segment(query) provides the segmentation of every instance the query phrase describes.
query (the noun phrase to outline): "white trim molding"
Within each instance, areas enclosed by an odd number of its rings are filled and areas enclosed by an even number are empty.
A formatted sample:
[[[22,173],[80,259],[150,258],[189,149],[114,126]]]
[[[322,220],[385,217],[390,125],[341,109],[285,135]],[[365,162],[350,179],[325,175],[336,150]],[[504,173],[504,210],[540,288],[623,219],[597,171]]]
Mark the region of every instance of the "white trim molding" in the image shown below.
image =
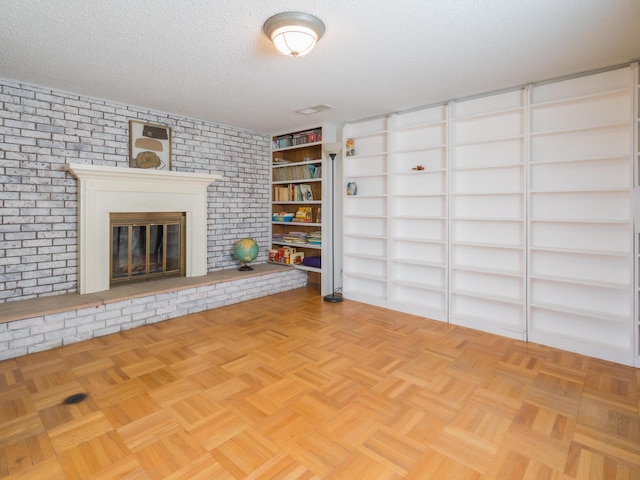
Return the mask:
[[[69,164],[65,167],[78,181],[78,290],[80,294],[93,293],[109,289],[109,244],[110,212],[184,212],[186,216],[186,277],[207,275],[207,189],[210,184],[223,178],[219,175],[101,166],[82,164]]]

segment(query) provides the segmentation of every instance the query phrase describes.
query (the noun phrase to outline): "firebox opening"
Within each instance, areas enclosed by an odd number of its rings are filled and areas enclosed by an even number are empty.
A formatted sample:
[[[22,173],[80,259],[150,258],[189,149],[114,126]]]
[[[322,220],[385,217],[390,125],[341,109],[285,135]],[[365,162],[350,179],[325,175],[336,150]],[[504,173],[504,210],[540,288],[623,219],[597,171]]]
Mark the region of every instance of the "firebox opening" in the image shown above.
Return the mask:
[[[185,233],[186,217],[184,213],[178,212],[166,213],[110,213],[110,242],[111,246],[110,265],[110,285],[139,280],[148,280],[173,276],[185,276]]]

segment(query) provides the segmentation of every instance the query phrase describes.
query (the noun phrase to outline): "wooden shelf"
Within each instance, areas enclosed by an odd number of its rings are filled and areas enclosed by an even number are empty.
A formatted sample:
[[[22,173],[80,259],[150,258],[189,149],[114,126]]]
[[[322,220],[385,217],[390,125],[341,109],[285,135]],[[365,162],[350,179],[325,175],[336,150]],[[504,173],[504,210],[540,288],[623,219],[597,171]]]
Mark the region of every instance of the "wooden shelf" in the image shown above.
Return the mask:
[[[317,220],[320,211],[322,215],[322,221],[304,222],[284,222],[269,220],[271,234],[286,234],[292,232],[320,232],[322,243],[314,244],[272,240],[271,249],[290,247],[300,252],[305,252],[307,256],[323,256],[329,244],[330,232],[327,227],[327,221],[331,221],[331,171],[333,164],[327,162],[323,150],[325,142],[335,142],[337,138],[337,127],[327,124],[321,126],[294,132],[273,135],[271,155],[271,214],[283,212],[295,214],[300,207],[311,207],[312,220]],[[290,266],[309,273],[308,278],[309,283],[318,285],[322,296],[330,293],[332,269],[331,262],[323,262],[321,267],[317,268],[298,264]],[[276,200],[276,189],[279,193],[278,198],[301,198],[297,191],[300,184],[309,184],[313,200]],[[297,137],[303,140],[309,139],[316,140],[278,148],[277,143],[282,139]],[[292,186],[288,194],[282,187]],[[292,195],[291,190],[296,190],[296,194]]]

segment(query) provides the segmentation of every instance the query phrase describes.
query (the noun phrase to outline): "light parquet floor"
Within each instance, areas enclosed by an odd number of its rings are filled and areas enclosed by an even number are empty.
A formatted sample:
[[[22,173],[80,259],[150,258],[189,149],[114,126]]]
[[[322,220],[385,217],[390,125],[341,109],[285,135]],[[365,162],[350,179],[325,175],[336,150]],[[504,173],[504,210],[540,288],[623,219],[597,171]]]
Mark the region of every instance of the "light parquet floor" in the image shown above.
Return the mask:
[[[618,480],[640,479],[640,370],[349,301],[338,304],[325,304],[314,290],[302,289],[151,325],[0,363],[0,478],[9,479],[372,479],[479,479],[558,480],[587,479]],[[89,394],[84,402],[69,406],[62,403],[67,396],[81,392]]]

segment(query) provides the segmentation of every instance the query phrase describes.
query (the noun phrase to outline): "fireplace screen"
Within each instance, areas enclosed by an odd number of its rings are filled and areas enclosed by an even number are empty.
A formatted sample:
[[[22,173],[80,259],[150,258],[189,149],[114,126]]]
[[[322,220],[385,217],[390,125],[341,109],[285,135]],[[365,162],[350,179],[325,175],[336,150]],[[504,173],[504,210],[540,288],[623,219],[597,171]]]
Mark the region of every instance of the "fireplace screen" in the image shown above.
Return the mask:
[[[183,213],[111,213],[111,283],[141,279],[149,279],[157,277],[176,276],[184,276],[185,265],[184,256],[185,217]]]

